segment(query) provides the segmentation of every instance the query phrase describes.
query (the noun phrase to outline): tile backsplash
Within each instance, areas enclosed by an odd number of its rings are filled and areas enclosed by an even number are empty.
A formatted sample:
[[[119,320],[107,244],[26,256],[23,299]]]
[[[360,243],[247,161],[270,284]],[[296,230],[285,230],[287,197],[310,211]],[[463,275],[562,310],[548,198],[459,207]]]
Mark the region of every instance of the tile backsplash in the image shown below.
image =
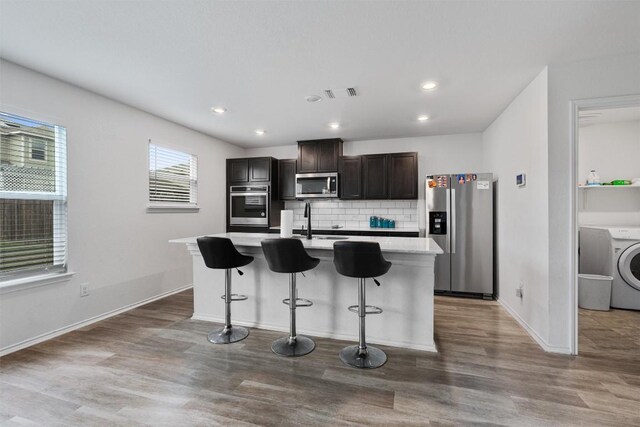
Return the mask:
[[[377,216],[396,221],[396,228],[418,228],[418,219],[417,200],[383,200],[379,201],[355,200],[351,201],[333,200],[320,200],[311,202],[312,216],[312,227],[323,228],[330,228],[333,224],[348,228],[353,227],[369,227],[369,216]],[[304,215],[305,202],[293,201],[286,201],[285,209],[294,211],[294,228],[301,228],[306,222]]]

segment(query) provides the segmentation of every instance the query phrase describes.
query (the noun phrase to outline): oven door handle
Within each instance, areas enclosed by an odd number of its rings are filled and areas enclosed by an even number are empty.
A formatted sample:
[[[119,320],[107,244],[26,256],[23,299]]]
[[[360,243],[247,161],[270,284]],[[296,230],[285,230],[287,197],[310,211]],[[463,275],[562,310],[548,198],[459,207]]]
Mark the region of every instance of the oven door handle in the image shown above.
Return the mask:
[[[238,193],[233,192],[229,194],[231,195],[229,196],[268,196],[268,193],[266,192],[254,193],[246,193],[248,192]]]

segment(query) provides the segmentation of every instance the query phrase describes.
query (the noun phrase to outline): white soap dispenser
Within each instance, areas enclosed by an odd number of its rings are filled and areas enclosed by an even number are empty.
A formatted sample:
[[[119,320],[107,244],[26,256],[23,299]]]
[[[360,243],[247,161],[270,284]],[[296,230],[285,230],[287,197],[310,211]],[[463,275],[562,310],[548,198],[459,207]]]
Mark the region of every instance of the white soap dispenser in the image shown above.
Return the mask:
[[[595,169],[592,169],[588,175],[587,180],[587,186],[597,186],[601,184],[600,182],[600,178]]]

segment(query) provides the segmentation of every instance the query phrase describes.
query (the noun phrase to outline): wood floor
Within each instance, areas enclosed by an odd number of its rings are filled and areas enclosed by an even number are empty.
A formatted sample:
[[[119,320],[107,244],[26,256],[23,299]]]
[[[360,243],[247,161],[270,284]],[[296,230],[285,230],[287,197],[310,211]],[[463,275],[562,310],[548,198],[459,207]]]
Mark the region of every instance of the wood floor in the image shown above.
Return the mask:
[[[188,319],[193,307],[191,291],[175,295],[0,359],[0,424],[9,426],[26,424],[87,426],[296,425],[413,425],[604,426],[640,426],[640,312],[580,312],[582,354],[577,357],[545,354],[496,302],[436,297],[436,337],[439,354],[383,347],[390,359],[383,368],[366,372],[344,366],[336,355],[346,342],[318,338],[316,350],[308,356],[289,360],[270,353],[270,342],[281,334],[257,329],[242,343],[214,346],[204,339],[213,324]]]

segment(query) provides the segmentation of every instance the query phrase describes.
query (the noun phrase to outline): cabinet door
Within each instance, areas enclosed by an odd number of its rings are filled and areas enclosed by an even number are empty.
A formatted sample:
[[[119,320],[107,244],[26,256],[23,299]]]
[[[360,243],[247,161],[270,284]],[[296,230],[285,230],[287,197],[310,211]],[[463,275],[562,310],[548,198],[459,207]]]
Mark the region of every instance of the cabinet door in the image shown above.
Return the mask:
[[[278,176],[279,184],[279,192],[280,200],[295,200],[295,185],[296,163],[296,159],[284,159],[279,161],[279,172]]]
[[[387,155],[368,155],[362,156],[363,180],[363,199],[385,199],[388,197],[387,182]]]
[[[232,159],[228,161],[229,177],[230,182],[249,182],[249,166],[248,159]]]
[[[418,168],[417,153],[393,153],[388,155],[388,186],[390,199],[418,199]]]
[[[270,181],[270,167],[271,159],[267,157],[267,158],[249,158],[250,181],[255,182],[266,182]]]
[[[326,141],[319,141],[316,149],[317,157],[317,172],[338,172],[338,160],[341,153],[339,151],[339,140],[328,140]]]
[[[362,156],[346,156],[344,157],[340,157],[339,168],[340,199],[362,199]]]
[[[310,141],[306,142],[298,142],[298,160],[297,167],[298,173],[313,173],[317,172],[317,146],[318,144],[314,141]]]

